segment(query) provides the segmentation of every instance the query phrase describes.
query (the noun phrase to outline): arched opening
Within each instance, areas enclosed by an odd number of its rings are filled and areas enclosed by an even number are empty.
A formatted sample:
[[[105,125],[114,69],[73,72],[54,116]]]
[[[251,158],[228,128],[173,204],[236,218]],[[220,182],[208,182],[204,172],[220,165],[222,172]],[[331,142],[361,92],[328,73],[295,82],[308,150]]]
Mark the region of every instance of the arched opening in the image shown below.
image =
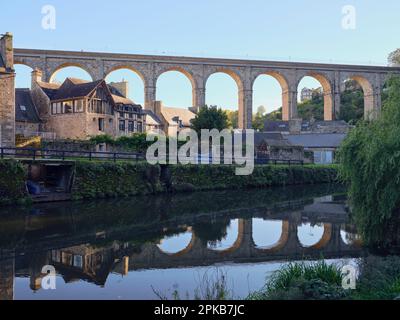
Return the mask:
[[[89,81],[89,82],[94,80],[90,74],[83,68],[79,66],[63,65],[65,66],[61,66],[54,71],[50,77],[50,78],[49,82],[54,83],[58,83],[62,84],[65,80],[65,79],[69,77]]]
[[[221,70],[210,75],[206,82],[206,105],[211,106],[216,106],[226,111],[229,119],[233,128],[240,128],[239,120],[243,118],[242,112],[245,110],[239,110],[242,108],[239,93],[242,89],[242,84],[238,76],[230,70]]]
[[[162,101],[164,105],[173,107],[186,108],[192,107],[196,105],[195,97],[195,93],[196,85],[194,80],[191,75],[187,72],[183,70],[179,69],[172,69],[164,72],[158,77],[156,87],[157,87],[156,94],[156,98],[158,101]]]
[[[238,238],[239,234],[239,220],[237,219],[233,219],[235,220],[231,220],[226,230],[226,235],[223,239],[215,241],[208,241],[207,246],[211,249],[218,251],[224,251],[229,249],[234,245]]]
[[[334,115],[333,104],[332,90],[330,82],[323,75],[312,73],[302,78],[298,85],[298,117],[304,120],[312,120],[310,119],[330,121],[335,119]]]
[[[191,230],[187,230],[186,232],[178,234],[172,236],[168,236],[161,240],[159,244],[157,245],[160,250],[165,253],[173,255],[174,254],[178,254],[188,248],[192,242],[193,234]]]
[[[322,224],[317,224],[313,225],[310,223],[304,223],[297,227],[297,235],[300,242],[303,247],[311,247],[317,244],[322,238],[324,234],[324,225]]]
[[[269,249],[273,248],[278,245],[282,237],[283,229],[283,221],[277,220],[269,220],[258,218],[252,218],[252,226],[253,230],[252,237],[255,244],[257,248],[265,249]]]
[[[144,81],[139,73],[128,68],[118,68],[108,73],[105,79],[107,83],[113,85],[120,93],[134,102],[134,103],[144,105]]]
[[[372,86],[368,80],[361,76],[356,75],[348,78],[343,84],[344,90],[342,90],[341,95],[340,120],[341,119],[349,123],[354,123],[364,118],[369,119],[374,118],[374,99],[373,90]]]
[[[15,87],[18,88],[31,88],[31,80],[33,68],[27,65],[23,64],[15,64],[14,67],[16,75],[15,83]]]
[[[288,92],[288,87],[286,79],[280,74],[276,72],[269,72],[258,76],[253,83],[253,123],[252,121],[253,129],[261,131],[264,129],[264,123],[266,120],[275,121],[283,120],[283,118],[288,118],[288,102],[287,98]]]

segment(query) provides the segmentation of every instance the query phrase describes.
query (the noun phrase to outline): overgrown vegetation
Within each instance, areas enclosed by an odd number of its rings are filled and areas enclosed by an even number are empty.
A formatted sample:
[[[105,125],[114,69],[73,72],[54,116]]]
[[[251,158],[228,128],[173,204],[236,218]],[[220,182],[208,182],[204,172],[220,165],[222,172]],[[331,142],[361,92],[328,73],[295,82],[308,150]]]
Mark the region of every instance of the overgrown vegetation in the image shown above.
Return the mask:
[[[349,196],[355,221],[365,243],[372,246],[389,248],[400,244],[398,240],[399,232],[400,182],[400,77],[393,77],[389,80],[386,93],[387,97],[384,103],[382,113],[379,119],[371,122],[365,121],[359,122],[355,129],[353,129],[345,140],[339,151],[340,172],[341,178],[349,183]]]
[[[274,273],[268,281],[263,289],[249,295],[248,299],[253,300],[336,300],[345,298],[348,294],[342,287],[342,277],[340,268],[333,264],[329,265],[323,261],[309,264],[304,262],[300,263],[290,263]]]
[[[91,137],[90,140],[93,144],[105,143],[111,146],[115,146],[127,151],[132,151],[144,153],[147,149],[153,142],[151,141],[146,141],[146,133],[138,133],[131,136],[122,136],[117,138],[113,138],[112,136],[104,134],[105,135],[100,135]]]
[[[264,287],[260,290],[249,295],[246,299],[255,300],[366,300],[390,300],[397,299],[400,294],[400,257],[396,256],[380,257],[374,256],[370,256],[358,260],[358,275],[356,281],[356,289],[343,289],[342,284],[343,277],[340,266],[336,264],[328,264],[322,260],[314,263],[296,262],[285,265],[268,279]]]
[[[28,199],[25,185],[26,177],[26,171],[23,165],[19,162],[15,160],[0,160],[0,205],[4,205],[14,203],[24,203],[28,201]]]
[[[101,162],[79,161],[76,164],[76,169],[73,190],[73,199],[94,198],[120,197],[159,192],[161,188],[159,178],[160,174],[160,170],[159,166],[152,166],[145,163],[140,163],[136,164],[131,162]]]

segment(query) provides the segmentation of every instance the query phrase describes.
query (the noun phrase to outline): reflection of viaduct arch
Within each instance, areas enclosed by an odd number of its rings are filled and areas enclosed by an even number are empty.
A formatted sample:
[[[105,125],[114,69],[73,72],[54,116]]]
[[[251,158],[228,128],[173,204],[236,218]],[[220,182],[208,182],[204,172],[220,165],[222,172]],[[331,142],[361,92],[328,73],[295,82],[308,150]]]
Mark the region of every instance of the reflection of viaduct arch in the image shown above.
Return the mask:
[[[162,75],[169,72],[174,71],[178,72],[182,74],[190,81],[192,88],[192,104],[191,108],[196,106],[199,99],[201,99],[197,96],[198,94],[198,85],[196,80],[191,72],[183,67],[177,66],[168,66],[158,71],[155,82],[156,82],[156,88],[159,79]]]
[[[191,239],[188,245],[183,249],[173,253],[167,252],[162,250],[159,245],[156,246],[161,253],[170,256],[175,257],[179,257],[184,255],[188,253],[192,250],[198,239],[197,238],[190,228],[186,231],[189,232],[191,232]]]
[[[83,64],[75,62],[68,62],[61,64],[56,67],[50,71],[49,75],[49,82],[53,82],[54,79],[57,72],[65,68],[70,67],[75,67],[79,68],[88,73],[92,80],[94,80],[96,79],[96,75],[92,74],[90,68]]]
[[[324,229],[322,237],[320,238],[318,242],[312,245],[307,247],[308,248],[315,249],[319,250],[323,248],[330,242],[332,235],[332,224],[328,223],[324,223],[323,225]]]
[[[263,251],[264,252],[276,252],[280,250],[285,247],[289,239],[290,227],[289,221],[285,220],[287,221],[282,221],[282,230],[280,238],[276,243],[270,246],[266,247],[258,247],[258,249]]]

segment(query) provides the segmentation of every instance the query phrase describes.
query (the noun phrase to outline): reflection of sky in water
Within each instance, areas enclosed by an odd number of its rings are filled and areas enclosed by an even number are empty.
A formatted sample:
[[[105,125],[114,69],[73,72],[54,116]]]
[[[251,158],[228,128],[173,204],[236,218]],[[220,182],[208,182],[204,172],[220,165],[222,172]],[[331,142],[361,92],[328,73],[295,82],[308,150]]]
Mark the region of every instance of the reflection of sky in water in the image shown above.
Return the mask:
[[[220,241],[216,241],[211,243],[208,243],[208,247],[213,249],[216,250],[224,250],[228,249],[233,246],[233,245],[237,239],[238,235],[238,219],[230,220],[230,224],[227,229],[227,236]]]
[[[209,267],[200,267],[165,269],[153,269],[138,271],[131,271],[127,276],[123,276],[115,274],[110,274],[104,288],[80,280],[66,285],[61,277],[57,277],[56,284],[56,290],[41,290],[34,292],[29,289],[29,278],[17,278],[15,284],[15,299],[111,299],[150,299],[159,300],[153,291],[152,287],[157,291],[171,298],[172,292],[176,289],[180,292],[182,300],[186,298],[186,294],[188,291],[193,299],[193,291],[198,287],[201,280],[206,272],[212,277],[213,272],[216,272],[216,266]],[[252,291],[259,290],[274,271],[280,269],[284,263],[278,262],[264,262],[255,264],[223,264],[217,265],[219,270],[227,275],[229,289],[233,290],[235,298],[245,298]],[[353,265],[355,260],[342,259],[340,260],[326,260],[327,263],[337,263],[340,265],[351,263]]]
[[[183,233],[169,237],[164,238],[160,243],[158,246],[163,252],[170,253],[175,253],[180,251],[186,248],[189,244],[191,240],[192,236],[192,232],[187,232]]]
[[[278,220],[266,220],[259,218],[252,218],[253,228],[253,239],[256,246],[264,248],[270,247],[276,244],[279,240],[281,236],[282,232],[282,221]]]
[[[315,244],[321,239],[323,235],[324,229],[323,225],[317,225],[311,226],[311,224],[309,223],[305,223],[299,226],[298,227],[298,238],[300,242],[303,246],[311,246]]]

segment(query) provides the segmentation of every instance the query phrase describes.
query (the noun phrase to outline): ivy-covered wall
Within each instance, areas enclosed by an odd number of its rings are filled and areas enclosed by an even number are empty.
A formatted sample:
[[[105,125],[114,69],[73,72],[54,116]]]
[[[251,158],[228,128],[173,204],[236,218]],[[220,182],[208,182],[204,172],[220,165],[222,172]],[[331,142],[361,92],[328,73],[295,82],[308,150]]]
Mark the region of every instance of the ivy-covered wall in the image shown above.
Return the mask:
[[[145,163],[136,164],[131,162],[103,162],[77,161],[72,193],[73,199],[117,197],[123,197],[161,192],[162,188],[160,182],[160,166],[152,166]]]
[[[0,205],[3,205],[17,203],[23,203],[28,201],[28,196],[25,183],[26,181],[26,170],[23,165],[19,162],[15,160],[0,160]]]

